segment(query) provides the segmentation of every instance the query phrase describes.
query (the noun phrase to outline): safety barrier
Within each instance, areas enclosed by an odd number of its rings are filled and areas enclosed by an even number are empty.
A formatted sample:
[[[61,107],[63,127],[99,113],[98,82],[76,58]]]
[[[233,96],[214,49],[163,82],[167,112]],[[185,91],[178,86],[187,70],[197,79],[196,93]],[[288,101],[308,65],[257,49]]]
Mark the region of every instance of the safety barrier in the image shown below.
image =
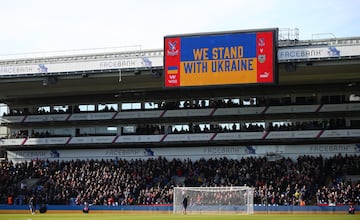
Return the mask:
[[[254,205],[254,213],[302,213],[347,213],[349,206],[266,206]],[[110,206],[91,206],[90,209],[92,211],[147,211],[172,212],[172,203],[167,205],[132,205]],[[82,211],[83,206],[67,205],[47,205],[47,211]],[[12,213],[15,211],[24,211],[29,210],[29,205],[0,205],[0,213]],[[360,206],[355,206],[355,211],[360,210]]]

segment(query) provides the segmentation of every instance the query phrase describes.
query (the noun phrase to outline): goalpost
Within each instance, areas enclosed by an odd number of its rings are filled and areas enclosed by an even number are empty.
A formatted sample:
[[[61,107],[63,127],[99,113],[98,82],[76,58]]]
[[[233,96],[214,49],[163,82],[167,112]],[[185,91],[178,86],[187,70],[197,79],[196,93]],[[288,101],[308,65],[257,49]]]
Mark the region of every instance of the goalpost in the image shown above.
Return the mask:
[[[184,213],[183,204],[183,200],[186,196],[188,199],[187,213],[226,213],[249,214],[253,214],[253,208],[254,189],[250,187],[244,186],[237,186],[233,187],[174,187],[173,206],[173,213],[175,214]]]

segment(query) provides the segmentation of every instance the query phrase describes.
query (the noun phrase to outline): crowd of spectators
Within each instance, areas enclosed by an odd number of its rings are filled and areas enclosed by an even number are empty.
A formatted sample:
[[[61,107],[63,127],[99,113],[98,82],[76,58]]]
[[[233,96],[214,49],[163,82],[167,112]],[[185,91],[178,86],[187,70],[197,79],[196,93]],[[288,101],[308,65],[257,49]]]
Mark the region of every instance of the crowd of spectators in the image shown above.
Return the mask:
[[[350,126],[346,127],[345,123],[345,119],[341,118],[334,118],[327,120],[322,120],[300,121],[284,123],[280,125],[278,124],[273,124],[271,121],[265,128],[263,124],[257,123],[241,123],[237,122],[224,125],[214,122],[201,126],[197,123],[190,123],[186,126],[183,126],[179,129],[175,127],[169,126],[166,133],[168,134],[178,134],[201,133],[215,133],[234,132],[238,132],[279,131],[294,131],[307,130],[338,129],[353,128]],[[145,125],[143,124],[138,124],[135,132],[130,134],[137,135],[141,135],[164,134],[165,132],[164,125],[152,124]],[[125,135],[128,133],[122,133]]]
[[[57,204],[82,204],[86,202],[95,205],[136,205],[169,204],[173,203],[173,186],[238,186],[247,185],[255,188],[254,204],[291,205],[310,205],[319,204],[335,205],[352,203],[360,205],[360,180],[346,180],[345,176],[358,175],[360,171],[360,156],[344,156],[338,155],[328,159],[311,156],[300,156],[295,162],[289,158],[283,158],[273,161],[265,157],[248,157],[235,160],[225,158],[215,159],[185,160],[175,159],[169,160],[162,157],[143,160],[125,160],[121,159],[107,160],[44,161],[39,160],[17,163],[6,160],[0,161],[0,203],[19,204],[25,204],[31,195],[35,195],[38,203]]]
[[[319,120],[301,121],[297,121],[293,123],[289,123],[280,125],[274,125],[270,122],[269,125],[266,130],[271,131],[289,131],[304,130],[308,130],[329,129],[343,129],[347,128],[346,124],[346,120],[343,118],[332,118],[328,120]],[[351,126],[348,127],[351,128]]]
[[[345,98],[341,95],[333,97],[323,96],[316,101],[316,97],[297,97],[292,101],[290,97],[270,98],[260,97],[236,98],[221,98],[197,99],[179,100],[173,101],[169,100],[165,100],[152,103],[152,108],[148,109],[149,110],[160,109],[168,110],[185,109],[217,108],[246,107],[259,106],[304,105],[309,105],[318,103],[321,104],[337,104],[346,103]],[[24,108],[18,108],[10,109],[8,113],[4,113],[3,116],[34,115],[56,114],[90,112],[113,112],[117,111],[116,104],[110,104],[108,105],[102,106],[90,111],[81,110],[78,105],[68,106],[61,108],[53,108],[46,110],[41,107],[32,109]],[[148,110],[143,106],[141,109],[123,109],[120,111],[142,110]],[[144,106],[145,102],[140,105]]]
[[[166,131],[165,125],[159,124],[145,124],[143,123],[134,125],[134,131],[129,132],[122,128],[121,131],[121,135],[146,135],[169,134],[179,134],[202,133],[214,133],[237,132],[282,131],[318,130],[356,128],[358,127],[346,126],[345,123],[345,119],[341,118],[331,118],[333,119],[325,120],[297,121],[292,123],[291,122],[280,124],[282,125],[270,123],[265,128],[263,124],[251,123],[238,123],[240,122],[229,123],[225,126],[219,123],[214,122],[201,126],[197,123],[189,123],[188,125],[179,127],[169,125]],[[72,134],[61,134],[56,135],[47,130],[39,132],[37,131],[31,130],[30,135],[27,130],[20,130],[12,133],[6,138],[38,138],[61,137],[68,137]],[[112,132],[110,133],[79,133],[74,136],[116,136],[117,132]]]

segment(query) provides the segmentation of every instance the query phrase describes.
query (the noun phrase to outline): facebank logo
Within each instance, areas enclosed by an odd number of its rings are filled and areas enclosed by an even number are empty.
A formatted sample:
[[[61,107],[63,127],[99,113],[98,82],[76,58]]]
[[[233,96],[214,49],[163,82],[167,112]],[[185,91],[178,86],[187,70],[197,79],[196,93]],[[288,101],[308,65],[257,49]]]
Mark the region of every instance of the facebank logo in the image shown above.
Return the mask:
[[[142,63],[143,67],[152,67],[152,61],[148,58],[147,57],[143,57],[142,59]]]
[[[58,151],[54,150],[53,149],[50,153],[50,156],[53,158],[59,158],[60,157],[60,153]]]
[[[360,144],[356,144],[355,147],[354,147],[356,152],[359,153],[360,153]]]
[[[40,64],[39,63],[38,68],[39,73],[48,73],[48,67],[45,66],[45,64]]]
[[[149,148],[145,148],[144,151],[144,155],[147,156],[154,156],[154,151]]]
[[[248,154],[256,154],[256,148],[253,146],[246,146],[245,152]]]
[[[331,57],[340,57],[340,51],[335,47],[329,47],[328,50],[328,55]]]

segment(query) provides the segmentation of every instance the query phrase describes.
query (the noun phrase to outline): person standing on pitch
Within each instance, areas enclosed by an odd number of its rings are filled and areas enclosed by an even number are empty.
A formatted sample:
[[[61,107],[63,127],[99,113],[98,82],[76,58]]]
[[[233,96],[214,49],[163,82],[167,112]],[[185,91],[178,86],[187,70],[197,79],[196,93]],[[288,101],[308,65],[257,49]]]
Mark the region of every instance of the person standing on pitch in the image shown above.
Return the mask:
[[[29,207],[32,215],[36,214],[35,213],[36,207],[36,202],[34,196],[31,196],[29,200]]]
[[[182,203],[183,205],[183,214],[187,214],[188,200],[188,196],[185,196]]]

